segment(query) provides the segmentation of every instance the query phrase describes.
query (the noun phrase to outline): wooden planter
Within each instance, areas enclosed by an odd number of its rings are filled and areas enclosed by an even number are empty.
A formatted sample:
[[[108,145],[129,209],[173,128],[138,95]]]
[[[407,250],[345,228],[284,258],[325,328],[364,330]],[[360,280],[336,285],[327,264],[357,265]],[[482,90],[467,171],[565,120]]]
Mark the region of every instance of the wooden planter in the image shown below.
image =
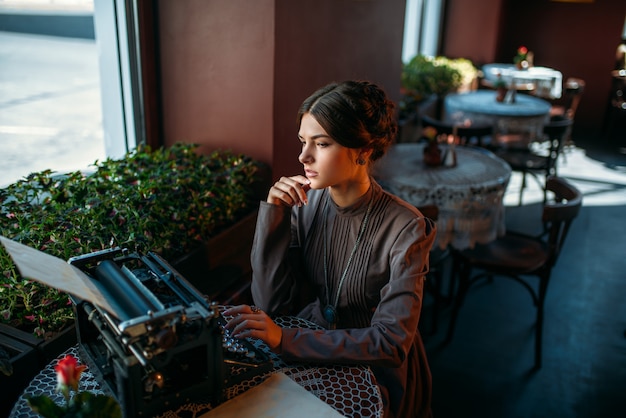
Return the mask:
[[[251,271],[250,256],[256,223],[257,212],[256,210],[208,241],[194,252],[174,262],[173,266],[202,293],[208,296],[210,300],[226,305],[231,304],[252,303],[250,291]]]

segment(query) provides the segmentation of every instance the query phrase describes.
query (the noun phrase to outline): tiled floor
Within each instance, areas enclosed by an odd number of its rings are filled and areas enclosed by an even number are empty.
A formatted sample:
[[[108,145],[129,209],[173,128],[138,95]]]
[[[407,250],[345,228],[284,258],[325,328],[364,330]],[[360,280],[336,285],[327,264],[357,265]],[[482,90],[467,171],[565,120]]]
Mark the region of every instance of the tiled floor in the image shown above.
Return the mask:
[[[583,208],[575,221],[560,258],[553,272],[547,297],[544,342],[544,364],[540,371],[532,372],[535,310],[529,295],[519,284],[508,280],[495,280],[472,288],[461,311],[454,337],[449,345],[441,345],[448,323],[449,309],[440,313],[439,330],[435,335],[428,335],[430,307],[428,298],[424,309],[422,325],[432,370],[434,387],[434,417],[528,418],[626,417],[626,219],[626,155],[613,151],[594,150],[583,142],[576,148],[569,150],[561,160],[559,174],[574,183],[584,194]],[[508,227],[527,230],[539,214],[541,194],[538,187],[531,181],[522,206],[517,206],[520,178],[514,174],[505,197]]]

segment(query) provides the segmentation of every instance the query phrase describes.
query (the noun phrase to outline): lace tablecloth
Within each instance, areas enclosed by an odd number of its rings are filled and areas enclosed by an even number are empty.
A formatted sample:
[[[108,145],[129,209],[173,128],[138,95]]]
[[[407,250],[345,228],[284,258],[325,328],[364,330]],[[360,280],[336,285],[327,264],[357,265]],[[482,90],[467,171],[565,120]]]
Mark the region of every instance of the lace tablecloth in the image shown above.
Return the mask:
[[[373,175],[383,188],[417,207],[434,204],[439,208],[436,243],[443,249],[450,245],[458,249],[472,248],[476,242],[486,243],[505,232],[505,215],[503,196],[511,175],[511,168],[507,163],[488,151],[480,148],[456,147],[457,163],[455,167],[430,167],[423,163],[423,143],[402,143],[393,145],[385,156],[375,165]]]
[[[364,366],[355,366],[287,364],[269,350],[265,344],[256,340],[251,340],[256,347],[269,354],[274,365],[274,372],[283,372],[297,383],[347,417],[382,417],[383,408],[381,395],[374,376],[369,368]],[[57,384],[54,364],[68,353],[80,358],[78,346],[74,346],[61,355],[42,370],[25,390],[16,403],[10,416],[12,418],[35,418],[39,416],[32,412],[25,399],[25,395],[48,395],[59,404],[63,403],[62,395],[54,392]],[[186,404],[175,410],[164,412],[161,418],[199,418],[214,407],[210,404],[198,403],[196,404]],[[230,399],[265,380],[269,374],[255,376],[225,390],[225,400]],[[105,388],[88,369],[81,375],[80,390],[89,391],[97,394],[108,393]],[[316,328],[316,325],[296,317],[280,317],[275,320],[279,326],[295,328],[301,327]]]

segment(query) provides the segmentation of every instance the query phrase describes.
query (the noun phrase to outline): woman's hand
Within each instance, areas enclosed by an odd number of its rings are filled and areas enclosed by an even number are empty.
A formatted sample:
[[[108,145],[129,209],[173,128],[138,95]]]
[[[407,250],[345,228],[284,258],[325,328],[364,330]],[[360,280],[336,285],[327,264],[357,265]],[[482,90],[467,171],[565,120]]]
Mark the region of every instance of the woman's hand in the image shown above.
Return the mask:
[[[310,188],[310,180],[302,175],[295,175],[297,176],[286,177],[282,177],[270,188],[267,200],[267,202],[277,205],[290,206],[298,205],[299,206],[306,205],[308,201],[306,193]]]
[[[239,305],[230,308],[224,311],[222,315],[234,317],[228,321],[225,327],[236,338],[246,338],[251,337],[260,339],[268,345],[272,351],[278,351],[282,338],[282,328],[275,324],[267,314],[255,306]]]

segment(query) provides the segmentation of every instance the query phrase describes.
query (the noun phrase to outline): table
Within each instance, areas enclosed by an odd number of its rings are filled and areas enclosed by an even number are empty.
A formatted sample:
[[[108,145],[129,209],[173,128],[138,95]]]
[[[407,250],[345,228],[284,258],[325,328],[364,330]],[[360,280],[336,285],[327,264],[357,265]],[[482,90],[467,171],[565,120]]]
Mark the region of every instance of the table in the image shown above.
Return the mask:
[[[423,163],[423,143],[402,143],[393,145],[385,156],[378,161],[374,167],[373,176],[384,189],[396,195],[409,203],[418,207],[431,204],[437,205],[439,209],[436,244],[441,248],[445,248],[449,245],[458,249],[472,248],[476,243],[487,243],[505,232],[505,215],[503,196],[511,175],[511,169],[509,165],[489,151],[480,148],[457,146],[455,150],[457,157],[456,167],[428,166]]]
[[[497,78],[499,73],[508,86],[513,79],[517,85],[531,84],[533,93],[537,96],[552,99],[560,98],[562,94],[562,89],[563,77],[561,71],[546,67],[531,67],[525,70],[518,69],[514,64],[496,63],[485,64],[482,68],[484,79],[487,83],[493,84]]]
[[[370,368],[365,366],[321,365],[311,366],[304,364],[287,364],[277,355],[271,352],[265,344],[257,340],[249,340],[258,348],[270,355],[274,368],[274,372],[283,372],[297,383],[347,417],[382,417],[383,411],[382,398],[375,378]],[[38,418],[39,416],[32,412],[25,399],[25,395],[36,395],[47,394],[58,403],[62,403],[62,395],[55,393],[56,383],[56,374],[53,366],[68,353],[80,359],[78,346],[73,346],[48,365],[35,377],[17,401],[11,413],[10,418]],[[209,404],[186,404],[176,410],[164,412],[162,418],[192,417],[199,418],[213,407]],[[88,368],[81,376],[79,389],[99,394],[105,393],[110,395]],[[225,389],[225,399],[230,399],[265,380],[268,374],[256,376],[235,386]],[[298,327],[319,328],[318,326],[300,318],[287,316],[276,318],[276,323],[283,327]]]
[[[527,143],[542,135],[543,126],[549,119],[551,104],[545,100],[524,94],[517,94],[514,103],[496,102],[496,91],[486,90],[478,90],[473,92],[449,94],[444,98],[445,119],[450,122],[462,124],[468,120],[474,124],[489,124],[494,126],[495,141],[503,142],[508,135],[521,135]]]

